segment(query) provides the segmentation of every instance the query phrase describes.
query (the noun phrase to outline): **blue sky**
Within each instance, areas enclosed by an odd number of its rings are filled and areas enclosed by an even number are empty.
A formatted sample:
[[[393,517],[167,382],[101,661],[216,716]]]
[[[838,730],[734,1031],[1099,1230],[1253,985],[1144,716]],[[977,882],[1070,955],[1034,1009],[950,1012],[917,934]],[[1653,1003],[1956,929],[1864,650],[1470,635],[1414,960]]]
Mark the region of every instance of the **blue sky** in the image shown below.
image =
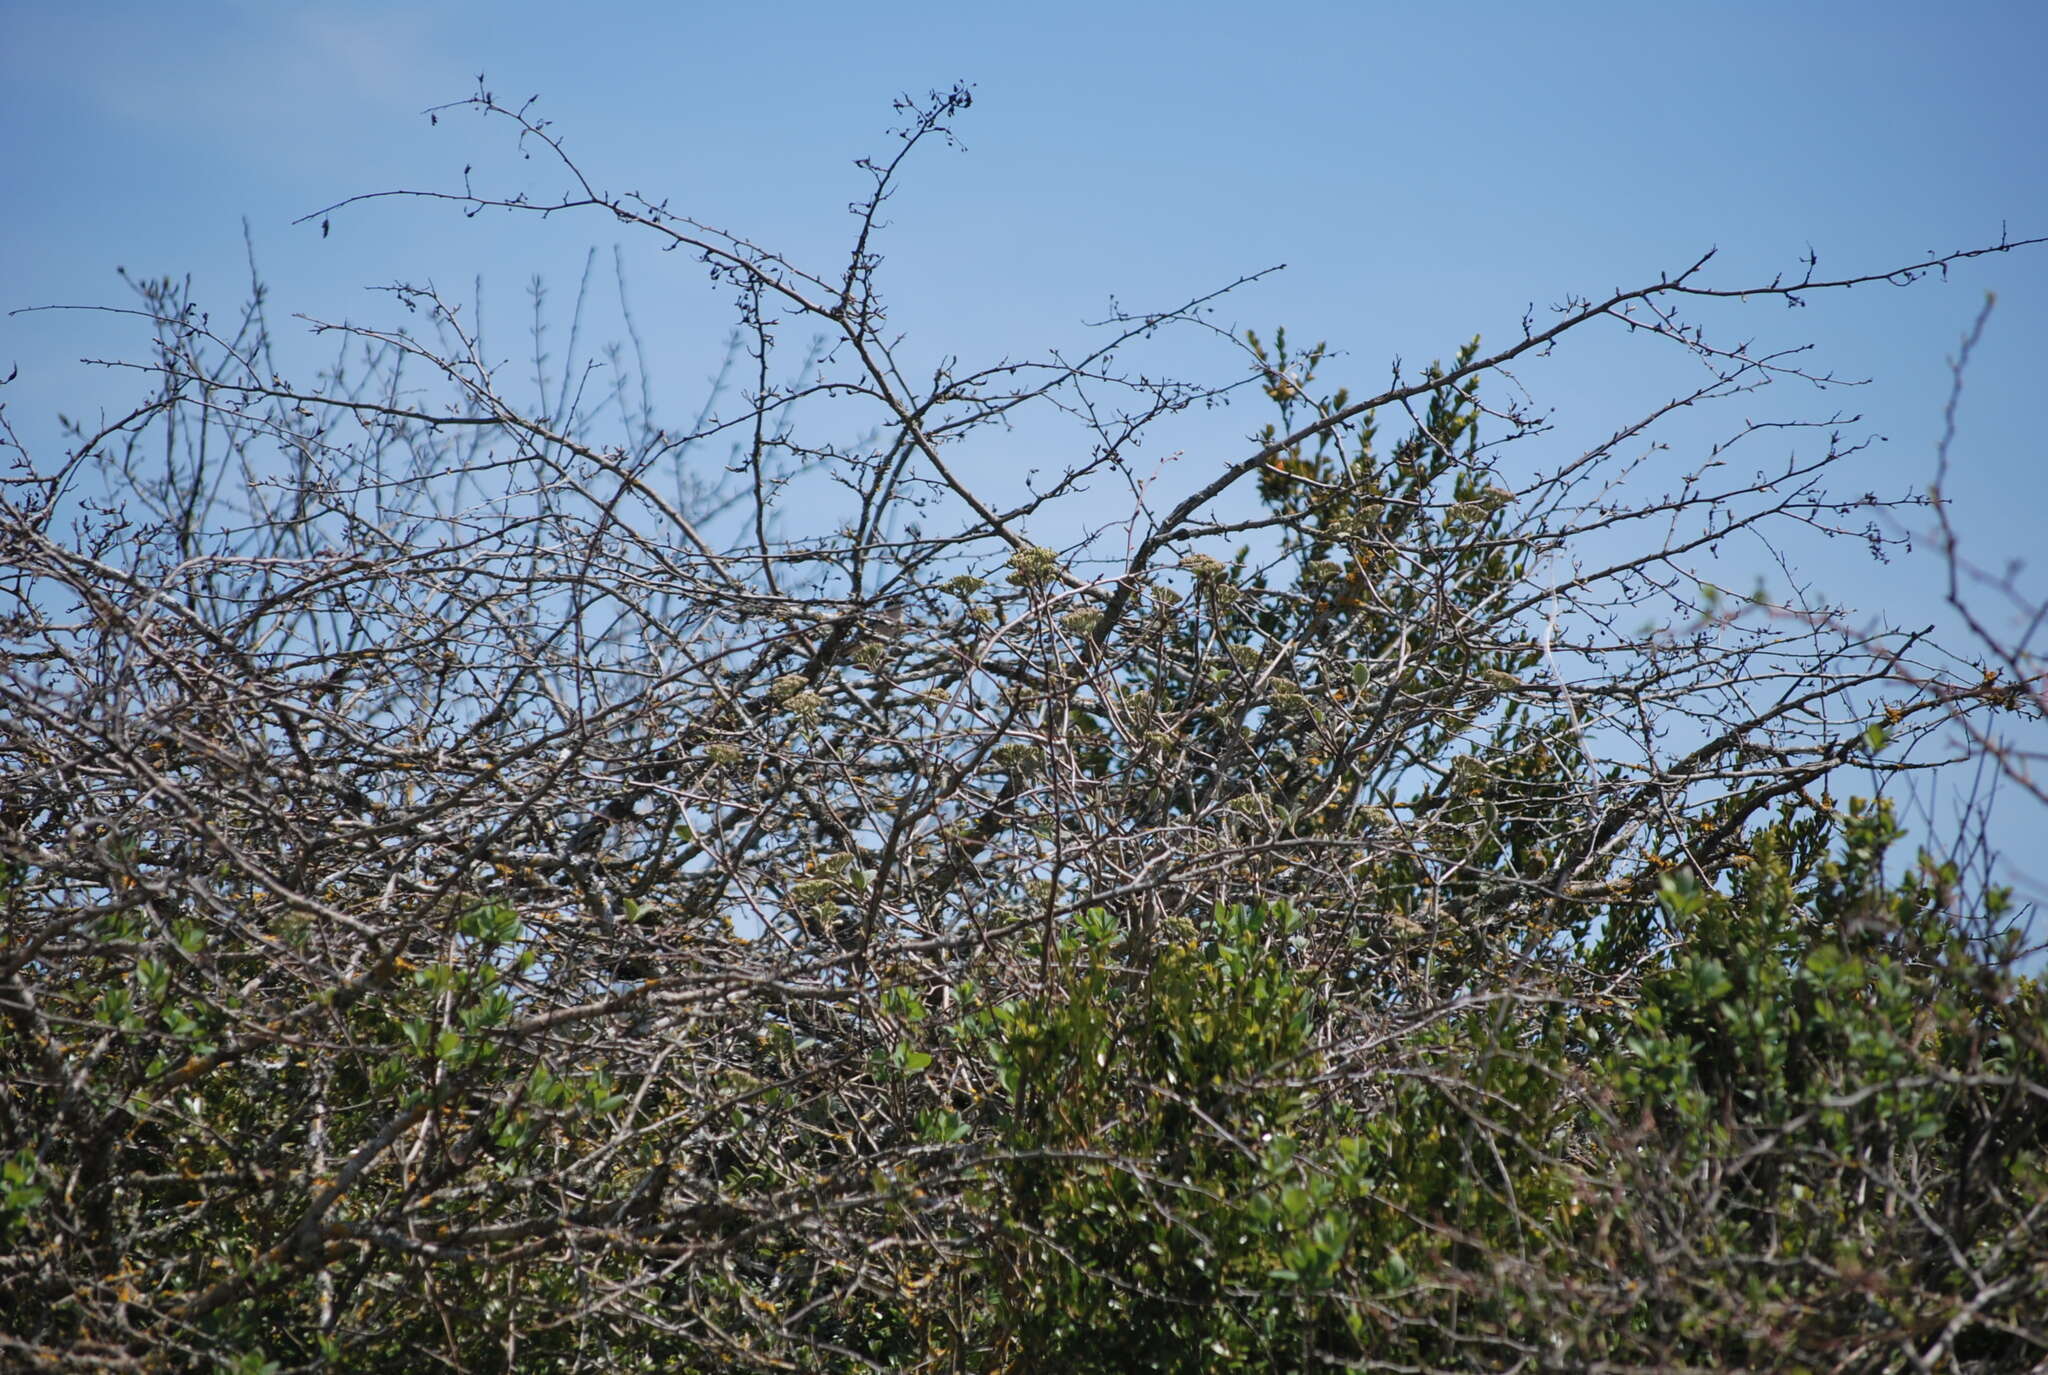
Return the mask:
[[[977,90],[960,153],[928,155],[912,172],[885,244],[900,326],[942,351],[983,358],[1075,343],[1113,297],[1136,307],[1167,305],[1275,263],[1288,269],[1237,297],[1226,318],[1341,346],[1345,376],[1376,383],[1395,355],[1416,363],[1479,333],[1506,339],[1529,306],[1653,278],[1717,247],[1729,278],[1793,269],[1810,245],[1824,269],[1863,270],[1998,238],[2048,233],[2048,103],[2038,95],[2048,7],[2035,4],[1297,4],[1278,11],[1216,3],[699,5],[620,0],[570,16],[560,4],[8,3],[0,52],[0,306],[124,302],[114,269],[194,274],[203,297],[230,304],[243,281],[243,219],[281,310],[375,319],[377,283],[482,277],[509,315],[535,272],[565,296],[608,224],[474,221],[422,204],[380,204],[337,216],[331,239],[292,220],[354,191],[453,185],[463,165],[518,176],[501,133],[461,119],[428,128],[422,109],[468,95],[480,71],[501,97],[534,95],[598,182],[639,189],[801,257],[830,260],[861,182],[851,159],[881,149],[892,96],[968,80]],[[1740,332],[1815,345],[1823,362],[1872,385],[1806,408],[1861,412],[1855,433],[1879,437],[1853,481],[1883,491],[1927,482],[1951,353],[1990,289],[2000,300],[1970,376],[1950,490],[1973,552],[1992,564],[2036,554],[2044,502],[2036,361],[2048,356],[2048,251],[1984,259],[1916,291],[1873,289],[1745,319]],[[48,412],[119,403],[123,385],[74,361],[137,351],[140,340],[105,316],[0,315],[0,370],[19,364],[9,416],[33,440]],[[697,295],[694,264],[650,254],[631,262],[635,301],[678,412],[714,364],[726,323]],[[1904,621],[1938,617],[1930,560],[1877,568],[1847,548],[1808,565],[1823,587]],[[1588,429],[1625,418],[1613,353],[1529,379],[1542,401]],[[1193,439],[1221,444],[1263,418],[1247,413]]]

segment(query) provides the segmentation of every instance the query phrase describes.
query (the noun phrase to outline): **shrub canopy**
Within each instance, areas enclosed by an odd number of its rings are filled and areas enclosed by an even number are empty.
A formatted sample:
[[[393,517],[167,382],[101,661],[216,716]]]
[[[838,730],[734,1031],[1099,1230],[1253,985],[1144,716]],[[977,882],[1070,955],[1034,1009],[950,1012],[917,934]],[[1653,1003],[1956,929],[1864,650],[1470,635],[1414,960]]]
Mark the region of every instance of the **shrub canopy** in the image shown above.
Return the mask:
[[[153,394],[49,463],[23,453],[0,498],[0,1238],[0,1351],[11,1366],[83,1370],[625,1370],[2030,1369],[2048,1352],[2048,1006],[2020,964],[2022,916],[1955,843],[1904,864],[1892,804],[1839,798],[1851,772],[1886,789],[1932,733],[2041,708],[2041,683],[1995,669],[1950,677],[1914,638],[1865,634],[1832,607],[1732,600],[1700,580],[1703,550],[1838,532],[1886,546],[1885,501],[1828,494],[1856,446],[1820,425],[1784,459],[1747,453],[1780,418],[1728,421],[1718,467],[1660,449],[1666,428],[1807,371],[1798,355],[1727,343],[1693,317],[1936,269],[1969,253],[1840,280],[1717,281],[1707,260],[1637,289],[1567,303],[1503,348],[1471,342],[1370,396],[1327,388],[1328,351],[1214,328],[1206,302],[1117,318],[1083,351],[918,372],[882,310],[876,216],[911,148],[944,135],[968,100],[960,90],[906,109],[900,149],[876,163],[845,262],[813,273],[656,203],[595,192],[544,124],[481,93],[468,105],[561,161],[564,198],[455,196],[469,211],[597,212],[688,251],[735,304],[748,380],[672,430],[639,404],[628,358],[613,392],[521,405],[461,312],[427,289],[398,288],[408,330],[316,325],[342,347],[312,383],[288,381],[262,296],[221,325],[169,279],[136,282]],[[1615,326],[1641,347],[1685,350],[1702,379],[1561,458],[1507,368]],[[1273,420],[1181,493],[1154,484],[1144,438],[1197,408],[1262,393]],[[976,440],[1024,422],[1067,424],[1068,460],[1027,486],[978,469]],[[1222,343],[1243,363],[1213,385],[1162,379],[1127,359],[1172,330]],[[789,363],[782,337],[800,324],[824,341]]]

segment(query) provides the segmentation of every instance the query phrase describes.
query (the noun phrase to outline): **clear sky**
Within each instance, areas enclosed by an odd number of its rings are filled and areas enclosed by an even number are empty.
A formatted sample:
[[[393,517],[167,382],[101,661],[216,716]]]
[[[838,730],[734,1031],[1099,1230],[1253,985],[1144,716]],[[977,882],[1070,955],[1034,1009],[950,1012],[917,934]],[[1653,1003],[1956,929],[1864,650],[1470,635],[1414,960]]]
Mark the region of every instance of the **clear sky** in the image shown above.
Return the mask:
[[[454,185],[464,164],[506,168],[503,133],[460,118],[429,129],[422,109],[469,94],[480,71],[501,97],[534,95],[599,183],[671,197],[677,208],[816,261],[838,248],[860,180],[851,159],[882,149],[893,95],[970,81],[978,100],[960,125],[967,152],[934,154],[913,170],[886,244],[901,324],[939,351],[984,358],[1074,343],[1109,302],[1164,306],[1278,262],[1288,270],[1234,298],[1229,318],[1340,345],[1347,375],[1366,384],[1481,333],[1505,340],[1530,306],[1649,279],[1718,247],[1729,276],[1792,270],[1810,246],[1826,270],[1863,270],[1999,238],[2048,234],[2048,102],[2039,94],[2048,7],[2037,3],[1300,3],[1279,8],[1212,3],[854,4],[522,3],[0,3],[0,306],[125,302],[113,269],[196,275],[202,297],[229,305],[243,280],[243,219],[281,311],[375,319],[381,282],[485,278],[511,310],[535,272],[565,296],[607,224],[473,222],[423,204],[383,204],[337,216],[331,239],[292,220],[354,191]],[[1915,291],[1877,289],[1756,317],[1774,342],[1814,342],[1824,364],[1873,383],[1806,412],[1860,411],[1857,433],[1881,437],[1852,482],[1885,491],[1927,482],[1951,353],[1990,289],[2000,300],[1970,377],[1950,490],[1973,551],[1990,564],[2037,554],[2044,515],[2039,363],[2048,356],[2048,251],[1992,257]],[[105,316],[0,316],[0,371],[19,364],[9,415],[33,439],[39,416],[124,400],[124,385],[74,360],[139,351],[140,339]],[[725,322],[670,282],[694,263],[637,257],[631,282],[661,373],[689,401],[724,338]],[[1822,586],[1905,622],[1936,619],[1931,560],[1879,568],[1849,549],[1812,569]],[[1623,420],[1598,369],[1565,370],[1539,385],[1539,399],[1589,426]],[[2043,819],[2033,813],[2006,843],[2022,850]]]

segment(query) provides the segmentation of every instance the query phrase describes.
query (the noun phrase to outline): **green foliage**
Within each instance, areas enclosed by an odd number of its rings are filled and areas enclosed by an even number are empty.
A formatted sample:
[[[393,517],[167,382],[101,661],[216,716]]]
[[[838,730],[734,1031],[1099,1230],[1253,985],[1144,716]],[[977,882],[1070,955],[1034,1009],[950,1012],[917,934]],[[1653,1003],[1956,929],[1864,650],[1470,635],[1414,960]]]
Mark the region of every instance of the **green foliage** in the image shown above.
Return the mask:
[[[1049,997],[1003,1002],[976,1014],[968,1034],[991,1058],[1001,1090],[982,1123],[998,1163],[986,1187],[997,1242],[988,1258],[996,1359],[1078,1371],[1268,1369],[1308,1338],[1316,1312],[1305,1298],[1340,1263],[1348,1241],[1342,1215],[1327,1206],[1333,1185],[1294,1154],[1318,1064],[1309,1041],[1317,1018],[1309,990],[1288,965],[1301,918],[1283,906],[1217,909],[1210,921],[1171,932],[1141,967],[1129,965],[1109,919],[1099,911],[1060,935]]]
[[[2048,1074],[2048,1005],[2037,982],[2002,972],[1957,929],[1958,878],[1954,865],[1925,858],[1902,881],[1887,881],[1884,858],[1899,834],[1888,807],[1856,804],[1836,830],[1794,813],[1754,837],[1753,857],[1720,891],[1669,875],[1662,905],[1681,942],[1623,1019],[1588,1021],[1585,1032],[1607,1047],[1599,1065],[1616,1094],[1616,1119],[1643,1123],[1642,1158],[1659,1162],[1659,1181],[1629,1171],[1637,1202],[1714,1264],[1705,1273],[1672,1275],[1660,1299],[1665,1323],[1691,1329],[1693,1361],[1747,1363],[1797,1356],[1819,1368],[1840,1348],[1923,1345],[1948,1330],[1958,1359],[2034,1360],[1999,1314],[2024,1315],[2041,1294],[2032,1216],[2048,1160],[2048,1106],[2036,1088]],[[1982,898],[1993,917],[2005,907],[2002,893]]]
[[[1795,814],[1755,835],[1753,858],[1718,888],[1668,874],[1658,906],[1671,948],[1627,998],[1473,997],[1465,1010],[1388,1032],[1366,1059],[1384,1074],[1341,1075],[1347,991],[1302,964],[1304,917],[1285,907],[1227,909],[1169,932],[1141,965],[1100,912],[1062,934],[1053,955],[1055,997],[993,1004],[968,1018],[966,1038],[993,1063],[1001,1090],[969,1126],[995,1158],[975,1206],[991,1225],[989,1334],[996,1365],[1077,1370],[1309,1370],[1361,1360],[1488,1369],[1533,1345],[1569,1365],[1838,1368],[1847,1352],[1876,1362],[1947,1330],[1958,1357],[2023,1362],[2031,1346],[2015,1335],[2042,1294],[2036,1216],[2048,1170],[2048,1008],[2036,983],[1996,973],[1954,928],[1954,873],[1932,862],[1896,885],[1884,879],[1885,848],[1897,837],[1886,807],[1856,807],[1838,830]]]

